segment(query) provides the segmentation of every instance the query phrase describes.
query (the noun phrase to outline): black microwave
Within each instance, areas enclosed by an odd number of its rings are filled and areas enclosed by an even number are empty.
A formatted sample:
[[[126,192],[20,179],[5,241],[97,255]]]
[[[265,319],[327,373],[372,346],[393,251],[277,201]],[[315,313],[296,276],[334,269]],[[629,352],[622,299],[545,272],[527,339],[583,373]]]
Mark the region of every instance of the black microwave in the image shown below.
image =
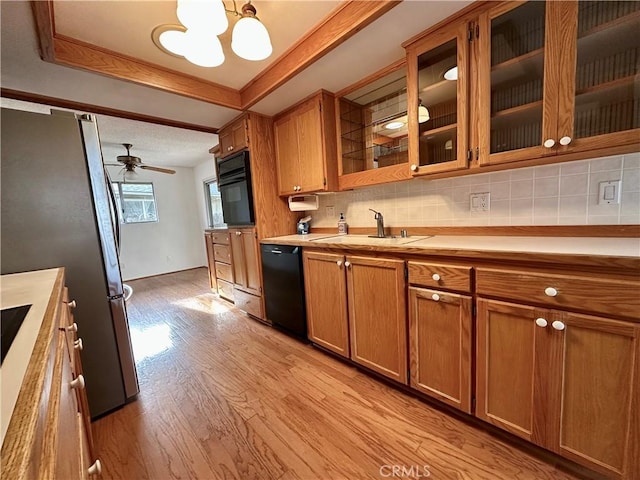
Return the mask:
[[[254,213],[252,187],[250,169],[250,161],[249,152],[246,150],[234,155],[218,161],[218,166],[219,180],[218,185],[221,196],[223,214],[224,222],[229,226],[237,226],[254,225],[255,221]]]

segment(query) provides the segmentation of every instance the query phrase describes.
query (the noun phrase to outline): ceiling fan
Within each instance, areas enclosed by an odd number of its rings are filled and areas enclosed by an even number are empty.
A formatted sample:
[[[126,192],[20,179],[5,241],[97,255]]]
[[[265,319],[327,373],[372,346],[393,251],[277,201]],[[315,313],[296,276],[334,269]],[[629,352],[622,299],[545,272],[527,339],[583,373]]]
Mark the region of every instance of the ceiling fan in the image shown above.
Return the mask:
[[[141,158],[130,155],[130,150],[133,145],[126,143],[121,144],[126,148],[128,154],[117,156],[118,164],[105,164],[108,166],[123,166],[125,172],[134,172],[135,168],[139,168],[168,174],[176,174],[175,170],[153,166],[143,164]]]

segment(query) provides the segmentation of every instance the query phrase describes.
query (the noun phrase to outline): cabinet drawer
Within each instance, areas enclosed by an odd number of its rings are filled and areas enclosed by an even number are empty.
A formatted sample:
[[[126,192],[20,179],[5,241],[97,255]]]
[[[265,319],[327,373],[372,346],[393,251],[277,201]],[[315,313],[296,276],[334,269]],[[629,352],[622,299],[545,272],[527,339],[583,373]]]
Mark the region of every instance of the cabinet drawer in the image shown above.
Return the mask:
[[[234,291],[233,284],[223,280],[218,280],[218,294],[222,297],[233,302],[234,300]]]
[[[234,300],[236,307],[244,311],[249,314],[261,319],[264,318],[262,310],[262,301],[261,297],[255,296],[241,291],[237,289],[234,289]]]
[[[410,284],[434,288],[440,288],[466,292],[471,292],[471,267],[445,264],[409,261],[408,264],[408,278]]]
[[[574,310],[611,315],[615,317],[624,317],[640,321],[640,282],[622,280],[604,279],[575,275],[550,274],[521,271],[478,268],[476,272],[476,289],[478,294],[515,300],[523,302],[548,306],[553,308]]]
[[[226,232],[211,232],[211,235],[212,243],[217,244],[221,244],[228,245],[229,243],[229,233],[225,231]]]
[[[215,262],[215,266],[216,276],[219,279],[224,280],[229,282],[233,282],[233,271],[231,265],[229,264],[219,262]]]
[[[226,263],[231,263],[231,254],[230,245],[216,244],[214,246],[214,257],[216,261],[220,261]]]

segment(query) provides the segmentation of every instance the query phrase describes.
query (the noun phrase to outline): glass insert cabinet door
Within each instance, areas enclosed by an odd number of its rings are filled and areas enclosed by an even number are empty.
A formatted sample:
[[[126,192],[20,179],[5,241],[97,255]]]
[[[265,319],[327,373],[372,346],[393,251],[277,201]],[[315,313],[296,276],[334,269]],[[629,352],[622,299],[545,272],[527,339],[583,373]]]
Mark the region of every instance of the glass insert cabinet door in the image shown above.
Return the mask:
[[[478,96],[480,117],[477,125],[479,148],[473,155],[480,156],[480,163],[497,163],[554,154],[545,150],[543,137],[555,137],[557,106],[552,94],[545,94],[545,72],[549,67],[548,53],[545,47],[545,36],[548,28],[546,14],[550,2],[532,1],[524,3],[503,4],[481,15],[479,20],[478,53],[478,77],[479,91]]]
[[[572,117],[566,120],[567,125],[563,134],[568,146],[577,149],[599,148],[614,144],[640,143],[640,86],[639,70],[640,60],[640,1],[580,1],[569,5],[570,15],[577,20],[574,32],[576,49],[575,74],[571,76],[571,94],[575,103]]]
[[[410,141],[414,142],[410,150],[410,167],[413,175],[418,175],[448,171],[467,167],[468,127],[467,115],[469,46],[467,25],[463,24],[450,29],[435,37],[425,37],[424,41],[407,47],[407,59],[409,67],[409,77],[410,87],[409,108],[411,130]]]
[[[354,90],[339,96],[336,101],[339,130],[340,188],[358,185],[358,179],[362,182],[364,177],[367,183],[376,183],[373,176],[382,181],[391,170],[407,170],[408,152],[406,67],[403,62],[381,75],[376,75],[363,85],[356,85]]]

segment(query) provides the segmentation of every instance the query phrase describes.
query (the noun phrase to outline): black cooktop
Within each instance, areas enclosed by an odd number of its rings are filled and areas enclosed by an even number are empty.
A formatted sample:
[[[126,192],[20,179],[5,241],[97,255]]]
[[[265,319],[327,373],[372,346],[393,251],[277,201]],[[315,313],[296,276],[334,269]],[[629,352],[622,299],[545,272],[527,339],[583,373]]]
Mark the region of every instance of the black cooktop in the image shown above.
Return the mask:
[[[25,305],[16,307],[4,309],[0,310],[1,316],[1,358],[0,363],[3,362],[5,357],[29,310],[32,305]]]

